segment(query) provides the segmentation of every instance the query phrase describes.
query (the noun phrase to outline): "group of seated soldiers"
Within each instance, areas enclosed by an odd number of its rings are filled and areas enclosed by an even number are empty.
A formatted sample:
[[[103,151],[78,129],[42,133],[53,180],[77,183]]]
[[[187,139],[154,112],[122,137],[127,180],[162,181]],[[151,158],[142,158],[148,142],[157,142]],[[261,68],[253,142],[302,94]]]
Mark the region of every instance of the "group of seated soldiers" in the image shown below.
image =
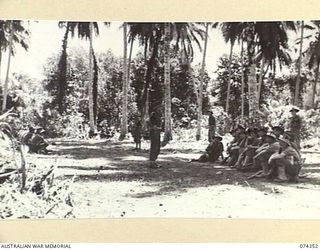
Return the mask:
[[[269,128],[265,127],[259,128],[245,128],[239,125],[230,132],[234,139],[228,146],[226,150],[227,154],[226,158],[223,157],[223,150],[222,137],[220,136],[214,136],[206,150],[205,154],[201,155],[199,159],[194,159],[190,161],[209,162],[215,162],[221,157],[222,163],[227,165],[240,171],[256,171],[255,177],[261,177],[281,182],[287,181],[294,182],[298,182],[298,176],[302,164],[300,152],[300,146],[294,141],[294,134],[290,131],[286,131],[280,126],[272,127],[272,131],[269,131]]]

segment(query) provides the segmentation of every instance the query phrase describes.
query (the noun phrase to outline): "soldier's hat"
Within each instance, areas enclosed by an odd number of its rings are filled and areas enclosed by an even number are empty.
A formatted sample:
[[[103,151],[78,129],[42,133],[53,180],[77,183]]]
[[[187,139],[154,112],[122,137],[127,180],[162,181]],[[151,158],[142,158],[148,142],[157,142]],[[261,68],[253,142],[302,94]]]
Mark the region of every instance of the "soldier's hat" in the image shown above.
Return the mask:
[[[238,129],[245,130],[245,129],[242,125],[238,125],[237,128]]]
[[[288,130],[285,131],[283,136],[284,136],[290,139],[291,141],[293,139],[294,135],[292,131]]]
[[[300,110],[298,107],[294,106],[290,109],[290,112],[299,112]]]
[[[289,140],[282,138],[277,139],[280,141],[278,142],[282,142],[290,146],[291,144],[291,142]]]
[[[217,139],[220,141],[222,141],[223,138],[219,135],[217,135],[212,138]]]
[[[258,129],[258,131],[262,131],[267,133],[269,129],[268,127],[262,127]]]
[[[275,140],[277,139],[275,135],[271,133],[267,133],[266,136],[267,137],[269,137]]]
[[[276,126],[274,126],[273,125],[272,130],[278,130],[279,131],[284,132],[284,128],[282,126],[278,125]]]

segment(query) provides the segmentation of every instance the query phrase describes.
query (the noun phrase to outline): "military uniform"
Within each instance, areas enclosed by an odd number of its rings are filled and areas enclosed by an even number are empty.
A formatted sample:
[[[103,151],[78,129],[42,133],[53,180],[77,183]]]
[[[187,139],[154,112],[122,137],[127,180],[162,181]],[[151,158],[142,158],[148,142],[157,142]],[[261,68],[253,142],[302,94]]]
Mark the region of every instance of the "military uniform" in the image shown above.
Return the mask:
[[[260,147],[256,150],[256,155],[253,157],[254,167],[258,170],[262,169],[263,171],[261,177],[263,176],[264,177],[268,175],[270,168],[269,164],[268,162],[271,156],[276,153],[280,151],[280,145],[275,136],[271,134],[266,135],[274,141],[270,142],[272,141],[266,143]]]
[[[191,162],[197,161],[200,162],[214,162],[218,160],[220,156],[223,158],[223,153],[224,149],[223,145],[221,141],[223,139],[219,136],[217,136],[213,138],[213,139],[210,143],[206,149],[206,153],[205,153],[198,158],[200,159],[192,159]]]
[[[157,158],[160,152],[160,134],[161,124],[161,120],[159,116],[156,112],[153,112],[150,117],[150,123],[149,121],[150,131],[150,138],[151,142],[150,149],[150,158],[149,156],[150,161],[156,161]]]
[[[298,149],[300,149],[300,136],[302,121],[299,115],[293,115],[290,119],[290,130],[292,133],[293,139],[297,145]]]
[[[281,146],[282,150],[279,154],[275,155],[270,163],[272,172],[270,174],[271,179],[276,173],[277,175],[277,179],[281,181],[287,181],[287,180],[296,182],[297,180],[298,182],[298,175],[300,171],[301,167],[301,159],[299,153],[291,146],[289,141],[285,139],[280,139],[281,144],[287,146]]]
[[[142,125],[140,121],[138,121],[135,125],[132,130],[132,135],[134,139],[134,141],[136,144],[136,149],[141,149],[141,145],[142,131]]]
[[[208,140],[210,143],[215,135],[216,126],[216,122],[215,117],[211,114],[213,113],[210,113],[209,118],[209,127],[208,136]]]

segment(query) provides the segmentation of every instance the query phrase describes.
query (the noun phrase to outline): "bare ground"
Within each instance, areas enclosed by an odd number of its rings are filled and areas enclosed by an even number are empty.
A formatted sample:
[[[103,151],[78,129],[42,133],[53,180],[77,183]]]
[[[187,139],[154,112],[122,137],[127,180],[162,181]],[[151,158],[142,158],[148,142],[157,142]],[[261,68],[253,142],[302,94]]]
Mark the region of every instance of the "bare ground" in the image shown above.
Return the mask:
[[[40,167],[44,164],[57,166],[55,171],[56,181],[63,179],[75,177],[72,193],[74,208],[73,213],[76,218],[165,217],[235,218],[314,219],[320,219],[320,204],[318,200],[320,188],[320,154],[316,152],[305,152],[306,163],[301,172],[300,183],[296,184],[268,182],[261,179],[246,180],[253,173],[243,173],[217,163],[213,164],[205,163],[187,163],[188,159],[199,156],[200,152],[190,143],[184,142],[183,147],[163,148],[158,162],[163,166],[158,169],[150,169],[148,165],[148,144],[143,144],[144,150],[138,151],[133,150],[134,144],[127,141],[119,143],[108,141],[56,141],[54,145],[50,146],[50,153],[46,155],[29,155],[28,160],[35,163]]]

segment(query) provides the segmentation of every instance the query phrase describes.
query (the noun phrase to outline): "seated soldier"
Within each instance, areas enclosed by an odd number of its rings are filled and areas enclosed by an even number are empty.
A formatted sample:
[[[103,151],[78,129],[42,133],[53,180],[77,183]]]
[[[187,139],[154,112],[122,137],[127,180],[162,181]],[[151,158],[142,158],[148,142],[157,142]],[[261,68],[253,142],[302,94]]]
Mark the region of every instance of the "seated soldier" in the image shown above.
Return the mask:
[[[292,182],[298,182],[298,176],[302,165],[300,156],[296,150],[291,146],[291,142],[289,140],[283,139],[279,139],[279,141],[281,148],[281,152],[277,154],[272,157],[272,160],[269,160],[269,162],[271,169],[270,173],[268,175],[269,179],[271,179],[275,176],[277,176],[275,180],[283,182],[288,180]]]
[[[238,160],[240,154],[243,149],[246,139],[247,135],[246,137],[245,129],[241,126],[238,126],[237,130],[236,128],[236,136],[237,140],[232,144],[231,145],[228,151],[229,151],[229,154],[227,162],[228,166],[233,167]]]
[[[261,127],[263,128],[259,128],[258,131],[258,137],[260,140],[260,146],[261,146],[265,143],[267,132],[268,134],[268,127]]]
[[[248,129],[248,135],[247,139],[245,143],[245,147],[241,154],[240,155],[238,160],[236,164],[234,165],[236,166],[238,170],[248,170],[252,169],[253,162],[253,158],[257,149],[259,148],[261,141],[258,137],[258,131],[257,127],[252,129]]]
[[[284,132],[284,131],[283,127],[279,125],[280,126],[276,126],[272,127],[272,132],[276,137],[277,139],[281,137],[279,136],[282,136]]]
[[[222,142],[222,137],[220,136],[214,136],[212,141],[210,143],[206,149],[206,153],[202,154],[198,159],[193,159],[188,162],[214,162],[218,160],[221,155],[222,160],[223,158],[223,150],[224,150]]]
[[[255,155],[253,158],[253,163],[254,167],[257,171],[262,169],[262,173],[259,175],[256,176],[258,177],[265,177],[268,175],[270,168],[268,162],[269,158],[275,153],[279,152],[280,146],[280,145],[275,136],[269,132],[266,136],[266,142],[256,150]]]
[[[29,146],[31,139],[34,134],[34,128],[30,126],[28,130],[29,131],[23,131],[19,132],[20,140],[21,144]]]
[[[283,135],[283,139],[289,140],[291,144],[291,145],[299,154],[300,156],[300,151],[298,146],[294,138],[294,134],[290,131],[289,130],[285,131]]]
[[[45,131],[41,128],[38,128],[35,133],[30,140],[29,147],[29,151],[32,153],[47,153],[47,149],[46,149],[49,144],[46,142],[42,135]]]

